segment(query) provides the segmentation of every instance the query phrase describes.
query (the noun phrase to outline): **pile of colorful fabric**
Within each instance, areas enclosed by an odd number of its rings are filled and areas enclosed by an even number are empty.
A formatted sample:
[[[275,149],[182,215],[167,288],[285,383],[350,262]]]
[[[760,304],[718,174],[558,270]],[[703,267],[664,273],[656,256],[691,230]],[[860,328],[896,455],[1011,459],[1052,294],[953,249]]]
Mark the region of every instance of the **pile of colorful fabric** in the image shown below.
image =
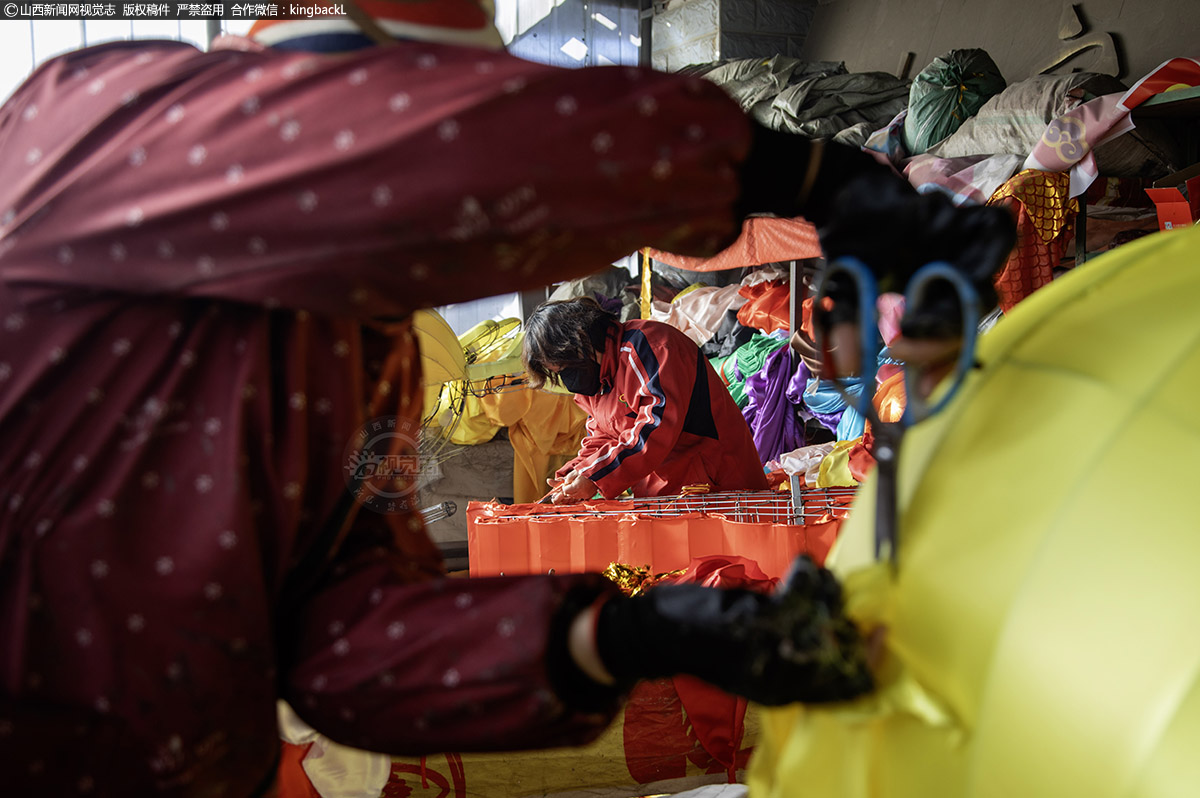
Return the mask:
[[[990,204],[1011,207],[1018,219],[1019,243],[996,282],[1003,312],[1009,312],[1016,304],[1086,257],[1087,252],[1101,251],[1157,228],[1153,206],[1143,190],[1156,180],[1189,166],[1175,138],[1154,119],[1141,120],[1135,128],[1130,115],[1140,104],[1162,92],[1200,85],[1200,60],[1173,57],[1129,87],[1109,75],[1090,73],[1034,76],[998,91],[944,139],[914,152],[907,146],[908,108],[870,136],[864,146],[892,163],[918,190],[945,192],[959,204]],[[1080,197],[1091,207],[1101,206],[1100,221],[1083,242],[1075,242]]]

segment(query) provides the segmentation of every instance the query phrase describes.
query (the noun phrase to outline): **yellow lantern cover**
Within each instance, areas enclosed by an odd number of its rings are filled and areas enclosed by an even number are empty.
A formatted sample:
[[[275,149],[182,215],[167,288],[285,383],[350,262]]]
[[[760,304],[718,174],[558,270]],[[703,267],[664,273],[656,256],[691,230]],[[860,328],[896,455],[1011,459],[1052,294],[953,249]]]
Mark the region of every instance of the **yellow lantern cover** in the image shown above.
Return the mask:
[[[1200,469],[1200,228],[1151,235],[1097,258],[1029,297],[978,344],[978,368],[946,411],[909,431],[899,462],[899,542],[897,570],[872,562],[874,482],[865,483],[830,561],[845,584],[849,610],[865,623],[887,625],[887,651],[878,692],[857,702],[826,708],[791,707],[763,713],[763,735],[751,763],[750,798],[1004,798],[1139,798],[1200,795],[1200,488],[1194,484]]]

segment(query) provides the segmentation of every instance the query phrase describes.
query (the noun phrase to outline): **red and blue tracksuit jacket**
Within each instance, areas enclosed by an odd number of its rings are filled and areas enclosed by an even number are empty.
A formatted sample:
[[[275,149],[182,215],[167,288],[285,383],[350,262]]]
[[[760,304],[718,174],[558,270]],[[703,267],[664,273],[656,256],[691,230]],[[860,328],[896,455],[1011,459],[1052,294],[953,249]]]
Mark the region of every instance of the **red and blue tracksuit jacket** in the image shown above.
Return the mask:
[[[646,320],[635,320],[611,326],[601,362],[601,392],[594,396],[576,395],[575,400],[589,415],[579,455],[557,472],[560,477],[575,469],[593,481],[606,498],[614,498],[630,487],[636,497],[677,494],[686,486],[707,483],[712,491],[767,489],[767,482],[748,425],[723,383],[690,337],[669,324]]]

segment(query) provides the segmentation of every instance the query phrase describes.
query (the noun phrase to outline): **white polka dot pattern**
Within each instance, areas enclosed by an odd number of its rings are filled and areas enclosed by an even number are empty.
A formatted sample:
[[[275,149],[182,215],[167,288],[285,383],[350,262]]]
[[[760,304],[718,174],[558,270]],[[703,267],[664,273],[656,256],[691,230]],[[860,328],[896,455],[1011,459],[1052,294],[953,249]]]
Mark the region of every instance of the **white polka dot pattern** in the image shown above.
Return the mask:
[[[135,48],[100,47],[77,56],[67,72],[38,71],[19,102],[0,110],[11,157],[0,162],[0,398],[21,408],[20,437],[0,427],[0,454],[15,465],[1,494],[0,539],[22,548],[17,559],[49,583],[0,597],[3,616],[56,619],[25,624],[21,688],[78,709],[89,723],[133,724],[132,739],[153,741],[119,767],[105,761],[54,772],[29,729],[0,709],[0,734],[17,741],[18,764],[4,770],[65,780],[55,793],[150,794],[105,783],[110,773],[147,774],[164,784],[210,771],[228,774],[228,794],[250,794],[275,757],[273,704],[279,684],[316,718],[398,748],[505,740],[519,747],[585,741],[601,722],[555,710],[539,648],[566,590],[588,579],[469,580],[440,592],[424,581],[436,557],[412,508],[385,518],[360,512],[339,560],[303,607],[275,607],[292,563],[304,557],[344,491],[340,459],[369,402],[382,415],[419,413],[420,379],[408,338],[363,329],[362,321],[577,275],[647,244],[698,249],[730,233],[737,163],[749,140],[742,114],[716,87],[689,89],[679,77],[639,70],[558,70],[505,55],[412,43],[332,60],[285,53],[197,52],[180,44],[144,43]],[[112,137],[68,167],[60,161],[81,129]],[[296,623],[295,646],[275,646],[279,620]],[[44,291],[46,302],[25,303],[18,292]],[[656,126],[634,136],[630,120]]]

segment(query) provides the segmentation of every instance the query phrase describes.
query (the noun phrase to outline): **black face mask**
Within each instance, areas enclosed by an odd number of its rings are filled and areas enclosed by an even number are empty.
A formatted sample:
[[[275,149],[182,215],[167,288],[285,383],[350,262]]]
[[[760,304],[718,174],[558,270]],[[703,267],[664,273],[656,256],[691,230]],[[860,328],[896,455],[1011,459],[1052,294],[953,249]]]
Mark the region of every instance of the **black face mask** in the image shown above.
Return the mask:
[[[593,396],[599,393],[601,387],[600,378],[600,364],[592,360],[587,365],[574,368],[565,368],[558,372],[558,376],[563,386],[572,393]]]

